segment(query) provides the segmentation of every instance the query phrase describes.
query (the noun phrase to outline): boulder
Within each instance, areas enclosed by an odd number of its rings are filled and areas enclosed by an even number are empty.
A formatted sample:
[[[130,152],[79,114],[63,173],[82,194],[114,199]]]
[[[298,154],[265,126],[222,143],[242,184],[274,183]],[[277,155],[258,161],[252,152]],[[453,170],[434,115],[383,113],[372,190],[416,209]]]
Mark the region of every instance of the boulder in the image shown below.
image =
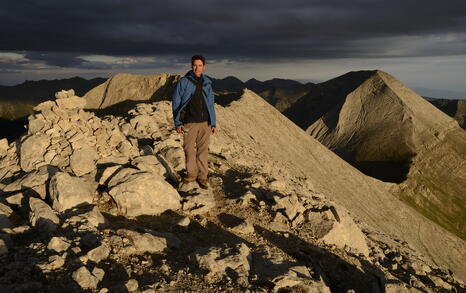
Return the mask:
[[[307,216],[309,222],[309,226],[313,232],[315,237],[329,244],[333,244],[343,249],[345,247],[350,249],[354,252],[361,253],[368,257],[369,251],[365,236],[360,229],[354,222],[352,218],[344,208],[333,204],[333,205],[325,208],[320,211],[312,211],[310,210]]]
[[[46,152],[47,148],[50,144],[50,139],[47,135],[43,134],[39,134],[30,136],[23,141],[21,145],[20,152],[20,164],[22,171],[29,172],[35,169],[38,164],[44,163],[44,155]]]
[[[74,207],[80,204],[87,203],[92,203],[94,194],[94,191],[92,185],[81,178],[77,177],[71,177],[68,173],[60,172],[53,176],[50,182],[49,189],[50,197],[53,203],[52,207],[57,211],[61,212]]]
[[[194,257],[200,268],[207,270],[206,281],[213,282],[221,280],[224,277],[229,277],[240,283],[247,284],[250,268],[251,255],[250,250],[243,242],[233,247],[209,247],[198,250],[194,255]]]
[[[105,245],[101,245],[101,246],[95,248],[89,251],[87,254],[88,259],[96,263],[98,263],[103,260],[107,259],[110,253],[110,249]]]
[[[180,201],[180,197],[177,191],[158,174],[150,172],[137,170],[129,168],[124,168],[117,173],[108,183],[109,189],[109,193],[115,201],[120,212],[127,216],[152,215],[157,215],[162,213],[167,210],[178,210],[181,206]]]
[[[72,273],[72,277],[75,282],[83,289],[96,289],[99,282],[99,278],[89,272],[89,270],[84,266],[81,267]]]
[[[29,218],[31,225],[41,231],[47,232],[51,232],[56,230],[57,226],[59,223],[59,219],[55,213],[50,206],[49,206],[42,200],[37,198],[31,197],[29,200],[30,211]]]
[[[95,161],[97,160],[98,156],[94,148],[88,146],[80,149],[75,150],[70,157],[70,167],[73,172],[76,176],[81,176],[85,174],[89,173],[96,169]]]
[[[75,91],[72,89],[68,90],[62,90],[55,93],[55,97],[58,101],[58,99],[63,99],[75,96]]]
[[[66,251],[70,246],[71,245],[67,240],[66,242],[66,238],[62,237],[53,237],[49,242],[47,247],[49,250],[53,250],[59,253]]]
[[[82,109],[84,108],[86,104],[86,100],[84,98],[76,97],[78,96],[74,96],[70,97],[61,99],[57,99],[56,102],[59,107],[65,109]]]
[[[164,176],[166,172],[166,171],[165,167],[161,164],[155,156],[151,155],[147,155],[145,156],[141,156],[134,158],[131,162],[131,164],[139,169],[139,170],[144,171],[152,172],[161,175],[159,176]]]
[[[132,254],[142,254],[146,252],[155,253],[162,252],[170,248],[177,248],[180,244],[180,240],[171,234],[165,233],[164,234],[158,233],[158,235],[154,235],[154,233],[139,233],[135,231],[124,229],[120,229],[116,231],[119,235],[123,236],[128,239],[133,246],[125,252]]]

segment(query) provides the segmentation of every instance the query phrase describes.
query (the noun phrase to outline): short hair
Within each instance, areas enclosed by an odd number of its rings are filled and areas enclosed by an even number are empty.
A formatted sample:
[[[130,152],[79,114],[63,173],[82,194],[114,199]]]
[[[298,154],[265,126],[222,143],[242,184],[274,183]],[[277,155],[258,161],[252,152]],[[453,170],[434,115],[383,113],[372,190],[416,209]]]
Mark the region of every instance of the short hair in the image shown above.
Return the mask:
[[[205,64],[205,58],[201,55],[194,55],[193,57],[192,55],[191,61],[191,65],[193,65],[195,60],[201,60],[204,66]]]

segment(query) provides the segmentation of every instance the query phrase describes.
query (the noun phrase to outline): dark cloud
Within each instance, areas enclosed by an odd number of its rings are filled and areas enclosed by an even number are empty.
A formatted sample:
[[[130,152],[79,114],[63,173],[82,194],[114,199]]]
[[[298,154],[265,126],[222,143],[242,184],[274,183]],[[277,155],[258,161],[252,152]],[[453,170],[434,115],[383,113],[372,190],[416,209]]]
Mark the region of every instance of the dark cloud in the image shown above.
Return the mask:
[[[1,51],[27,52],[26,57],[31,60],[41,61],[53,66],[103,69],[116,66],[103,63],[86,61],[78,56],[96,54],[114,56],[163,56],[172,61],[189,62],[189,56],[198,52],[207,55],[210,59],[278,61],[282,60],[355,57],[361,58],[377,56],[394,57],[466,54],[465,38],[466,34],[466,0],[440,1],[436,0],[414,1],[407,0],[383,1],[372,0],[338,1],[334,0],[250,1],[240,0],[232,1],[204,0],[152,1],[148,0],[126,1],[103,0],[93,1],[5,0],[0,8],[0,27]],[[137,62],[134,66],[147,66]],[[152,67],[158,64],[148,62]]]

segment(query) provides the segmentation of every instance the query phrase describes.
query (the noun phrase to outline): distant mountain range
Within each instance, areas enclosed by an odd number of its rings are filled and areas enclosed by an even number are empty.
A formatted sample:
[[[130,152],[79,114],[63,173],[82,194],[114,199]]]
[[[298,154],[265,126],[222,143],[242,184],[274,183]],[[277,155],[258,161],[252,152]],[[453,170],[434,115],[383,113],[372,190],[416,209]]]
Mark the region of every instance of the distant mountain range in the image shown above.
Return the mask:
[[[23,127],[11,127],[12,121],[17,120],[15,124],[22,124],[21,118],[25,117],[33,112],[32,108],[39,103],[53,98],[54,93],[63,89],[74,89],[78,96],[84,96],[94,88],[94,95],[103,96],[102,89],[107,88],[103,84],[108,80],[104,78],[95,78],[89,80],[79,77],[64,79],[27,81],[14,86],[0,86],[0,125],[3,129],[0,137],[12,137],[18,130],[22,131]],[[318,91],[322,83],[316,84],[311,82],[303,83],[295,80],[278,78],[262,81],[253,78],[244,82],[232,75],[221,79],[212,78],[214,90],[218,93],[235,92],[241,92],[245,87],[258,94],[282,113],[293,105],[297,100],[313,91]],[[439,99],[424,97],[438,108],[457,120],[460,125],[465,129],[466,101]],[[155,81],[155,85],[148,82],[146,94],[136,93],[126,93],[121,97],[122,92],[112,92],[105,91],[105,95],[113,96],[102,105],[108,107],[107,103],[118,103],[117,99],[128,100],[128,96],[134,95],[134,100],[146,100],[158,95],[169,95],[171,86],[156,94],[151,92],[160,81]],[[92,100],[90,108],[99,108],[97,100]],[[178,79],[172,78],[173,83]],[[100,84],[101,89],[97,89]],[[6,127],[6,122],[10,127]]]
[[[264,81],[260,81],[254,78],[244,82],[233,76],[230,76],[223,79],[213,79],[213,87],[216,92],[225,91],[233,91],[238,92],[245,88],[247,88],[258,94],[281,112],[290,107],[295,101],[309,92],[316,84],[309,82],[304,84],[295,80],[275,78]]]

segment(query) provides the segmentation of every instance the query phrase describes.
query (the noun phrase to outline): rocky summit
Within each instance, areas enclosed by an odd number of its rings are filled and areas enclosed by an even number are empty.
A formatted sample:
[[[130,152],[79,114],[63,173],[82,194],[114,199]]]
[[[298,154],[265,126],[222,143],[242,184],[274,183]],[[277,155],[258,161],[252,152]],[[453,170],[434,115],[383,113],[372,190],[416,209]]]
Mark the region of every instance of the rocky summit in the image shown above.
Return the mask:
[[[381,183],[360,173],[295,125],[260,97],[248,90],[237,96],[218,97],[217,112],[219,131],[212,138],[209,153],[210,189],[201,189],[195,181],[184,185],[180,179],[185,167],[181,138],[174,130],[170,101],[138,103],[123,116],[99,116],[86,109],[86,101],[69,90],[56,93],[56,99],[38,105],[27,126],[27,134],[14,142],[0,141],[0,288],[5,292],[457,292],[464,290],[465,243],[417,213],[391,195]]]

